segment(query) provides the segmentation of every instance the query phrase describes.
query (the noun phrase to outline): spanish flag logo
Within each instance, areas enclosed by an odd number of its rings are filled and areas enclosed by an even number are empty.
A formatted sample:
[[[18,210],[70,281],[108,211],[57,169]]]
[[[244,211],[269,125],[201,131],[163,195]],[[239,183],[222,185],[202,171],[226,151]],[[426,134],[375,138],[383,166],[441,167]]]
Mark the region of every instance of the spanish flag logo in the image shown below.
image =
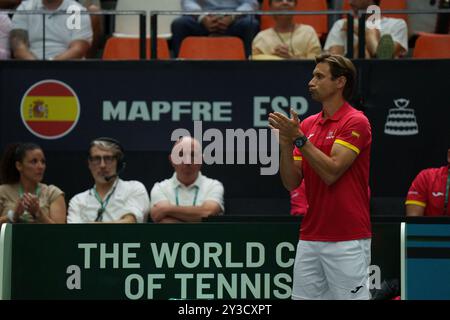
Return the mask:
[[[24,124],[29,131],[40,138],[47,139],[57,139],[62,137],[69,133],[76,125],[78,121],[80,113],[80,106],[78,98],[76,94],[71,87],[61,81],[53,80],[44,80],[35,84],[27,91],[22,99],[21,108],[21,116]]]

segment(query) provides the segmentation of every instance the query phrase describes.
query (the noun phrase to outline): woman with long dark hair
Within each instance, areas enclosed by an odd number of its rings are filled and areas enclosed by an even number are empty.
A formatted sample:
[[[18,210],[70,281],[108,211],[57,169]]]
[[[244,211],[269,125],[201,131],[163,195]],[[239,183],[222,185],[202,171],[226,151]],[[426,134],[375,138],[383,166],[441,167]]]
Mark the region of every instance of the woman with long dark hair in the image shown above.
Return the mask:
[[[5,223],[66,223],[66,205],[63,192],[58,187],[41,183],[46,169],[46,162],[44,153],[41,147],[33,143],[16,143],[8,146],[4,152],[0,165],[0,202],[0,224]]]

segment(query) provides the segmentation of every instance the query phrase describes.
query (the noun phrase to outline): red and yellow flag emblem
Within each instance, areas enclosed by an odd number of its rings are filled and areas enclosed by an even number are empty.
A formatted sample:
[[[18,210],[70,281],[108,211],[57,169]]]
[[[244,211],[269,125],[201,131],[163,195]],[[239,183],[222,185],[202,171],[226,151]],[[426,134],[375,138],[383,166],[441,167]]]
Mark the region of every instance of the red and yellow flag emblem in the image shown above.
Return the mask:
[[[21,107],[21,114],[24,124],[30,132],[39,137],[45,139],[56,139],[64,136],[70,132],[76,125],[78,121],[80,112],[80,107],[78,98],[74,91],[65,83],[55,80],[44,80],[33,85],[25,94],[22,100]]]

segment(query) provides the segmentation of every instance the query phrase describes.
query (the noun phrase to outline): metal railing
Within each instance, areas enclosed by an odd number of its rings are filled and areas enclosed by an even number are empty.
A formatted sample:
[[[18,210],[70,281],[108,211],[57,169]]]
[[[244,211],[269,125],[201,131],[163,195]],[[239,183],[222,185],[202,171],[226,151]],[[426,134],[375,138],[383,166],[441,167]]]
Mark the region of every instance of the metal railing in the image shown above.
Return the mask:
[[[256,15],[260,16],[269,15],[269,16],[276,15],[332,15],[346,16],[348,21],[347,34],[347,49],[346,56],[349,58],[353,58],[354,54],[354,43],[353,32],[354,26],[353,11],[349,10],[306,11],[237,11],[172,11],[156,10],[150,12],[151,40],[151,59],[157,59],[156,55],[157,45],[157,21],[158,15],[192,15],[196,16],[212,14],[231,15],[241,16],[248,15]],[[357,12],[358,20],[358,36],[359,40],[358,45],[358,58],[365,59],[365,23],[367,16],[370,16],[374,12],[367,13],[364,9]],[[450,9],[435,9],[433,10],[383,10],[381,14],[436,14],[445,13],[450,14]]]
[[[177,16],[186,15],[198,16],[212,14],[243,16],[249,15],[260,16],[287,15],[332,15],[345,16],[348,21],[347,32],[347,49],[346,56],[350,58],[354,57],[354,41],[353,32],[354,26],[353,11],[349,10],[306,11],[225,11],[221,10],[209,11],[183,11],[161,10],[150,11],[150,43],[151,59],[157,59],[157,42],[158,16],[165,15],[173,15]],[[139,54],[140,59],[146,59],[146,42],[147,12],[142,10],[119,11],[113,10],[103,10],[96,12],[81,11],[80,14],[97,15],[109,15],[114,17],[113,22],[117,15],[130,15],[139,16],[139,41],[140,45]],[[362,10],[357,13],[358,22],[358,58],[365,59],[365,21],[373,12],[368,13]],[[45,17],[48,15],[71,15],[64,11],[28,10],[0,10],[0,13],[13,14],[35,14],[42,15],[43,19],[43,30],[44,52],[43,56],[45,60]],[[450,14],[450,9],[436,9],[432,10],[383,10],[381,14],[405,14],[409,15],[422,14]]]
[[[147,13],[146,11],[138,10],[123,11],[109,10],[102,10],[95,12],[82,11],[78,14],[85,15],[92,15],[107,16],[109,15],[114,17],[113,20],[118,15],[126,15],[139,16],[139,30],[140,46],[139,53],[140,59],[146,59],[146,35]],[[46,32],[45,30],[46,24],[45,16],[64,15],[70,16],[74,13],[69,13],[65,11],[34,10],[0,10],[0,13],[12,14],[37,15],[41,15],[43,22],[42,30],[43,38],[43,60],[45,60],[45,50]]]

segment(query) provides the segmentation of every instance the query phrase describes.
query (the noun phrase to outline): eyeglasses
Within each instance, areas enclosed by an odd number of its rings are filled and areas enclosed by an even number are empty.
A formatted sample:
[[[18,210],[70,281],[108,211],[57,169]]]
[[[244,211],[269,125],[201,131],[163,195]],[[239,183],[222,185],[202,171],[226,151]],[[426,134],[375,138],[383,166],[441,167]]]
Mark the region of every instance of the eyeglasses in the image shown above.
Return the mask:
[[[92,164],[96,165],[100,165],[102,160],[103,160],[106,165],[111,165],[116,158],[115,156],[111,156],[107,155],[108,156],[89,156],[89,160]]]

